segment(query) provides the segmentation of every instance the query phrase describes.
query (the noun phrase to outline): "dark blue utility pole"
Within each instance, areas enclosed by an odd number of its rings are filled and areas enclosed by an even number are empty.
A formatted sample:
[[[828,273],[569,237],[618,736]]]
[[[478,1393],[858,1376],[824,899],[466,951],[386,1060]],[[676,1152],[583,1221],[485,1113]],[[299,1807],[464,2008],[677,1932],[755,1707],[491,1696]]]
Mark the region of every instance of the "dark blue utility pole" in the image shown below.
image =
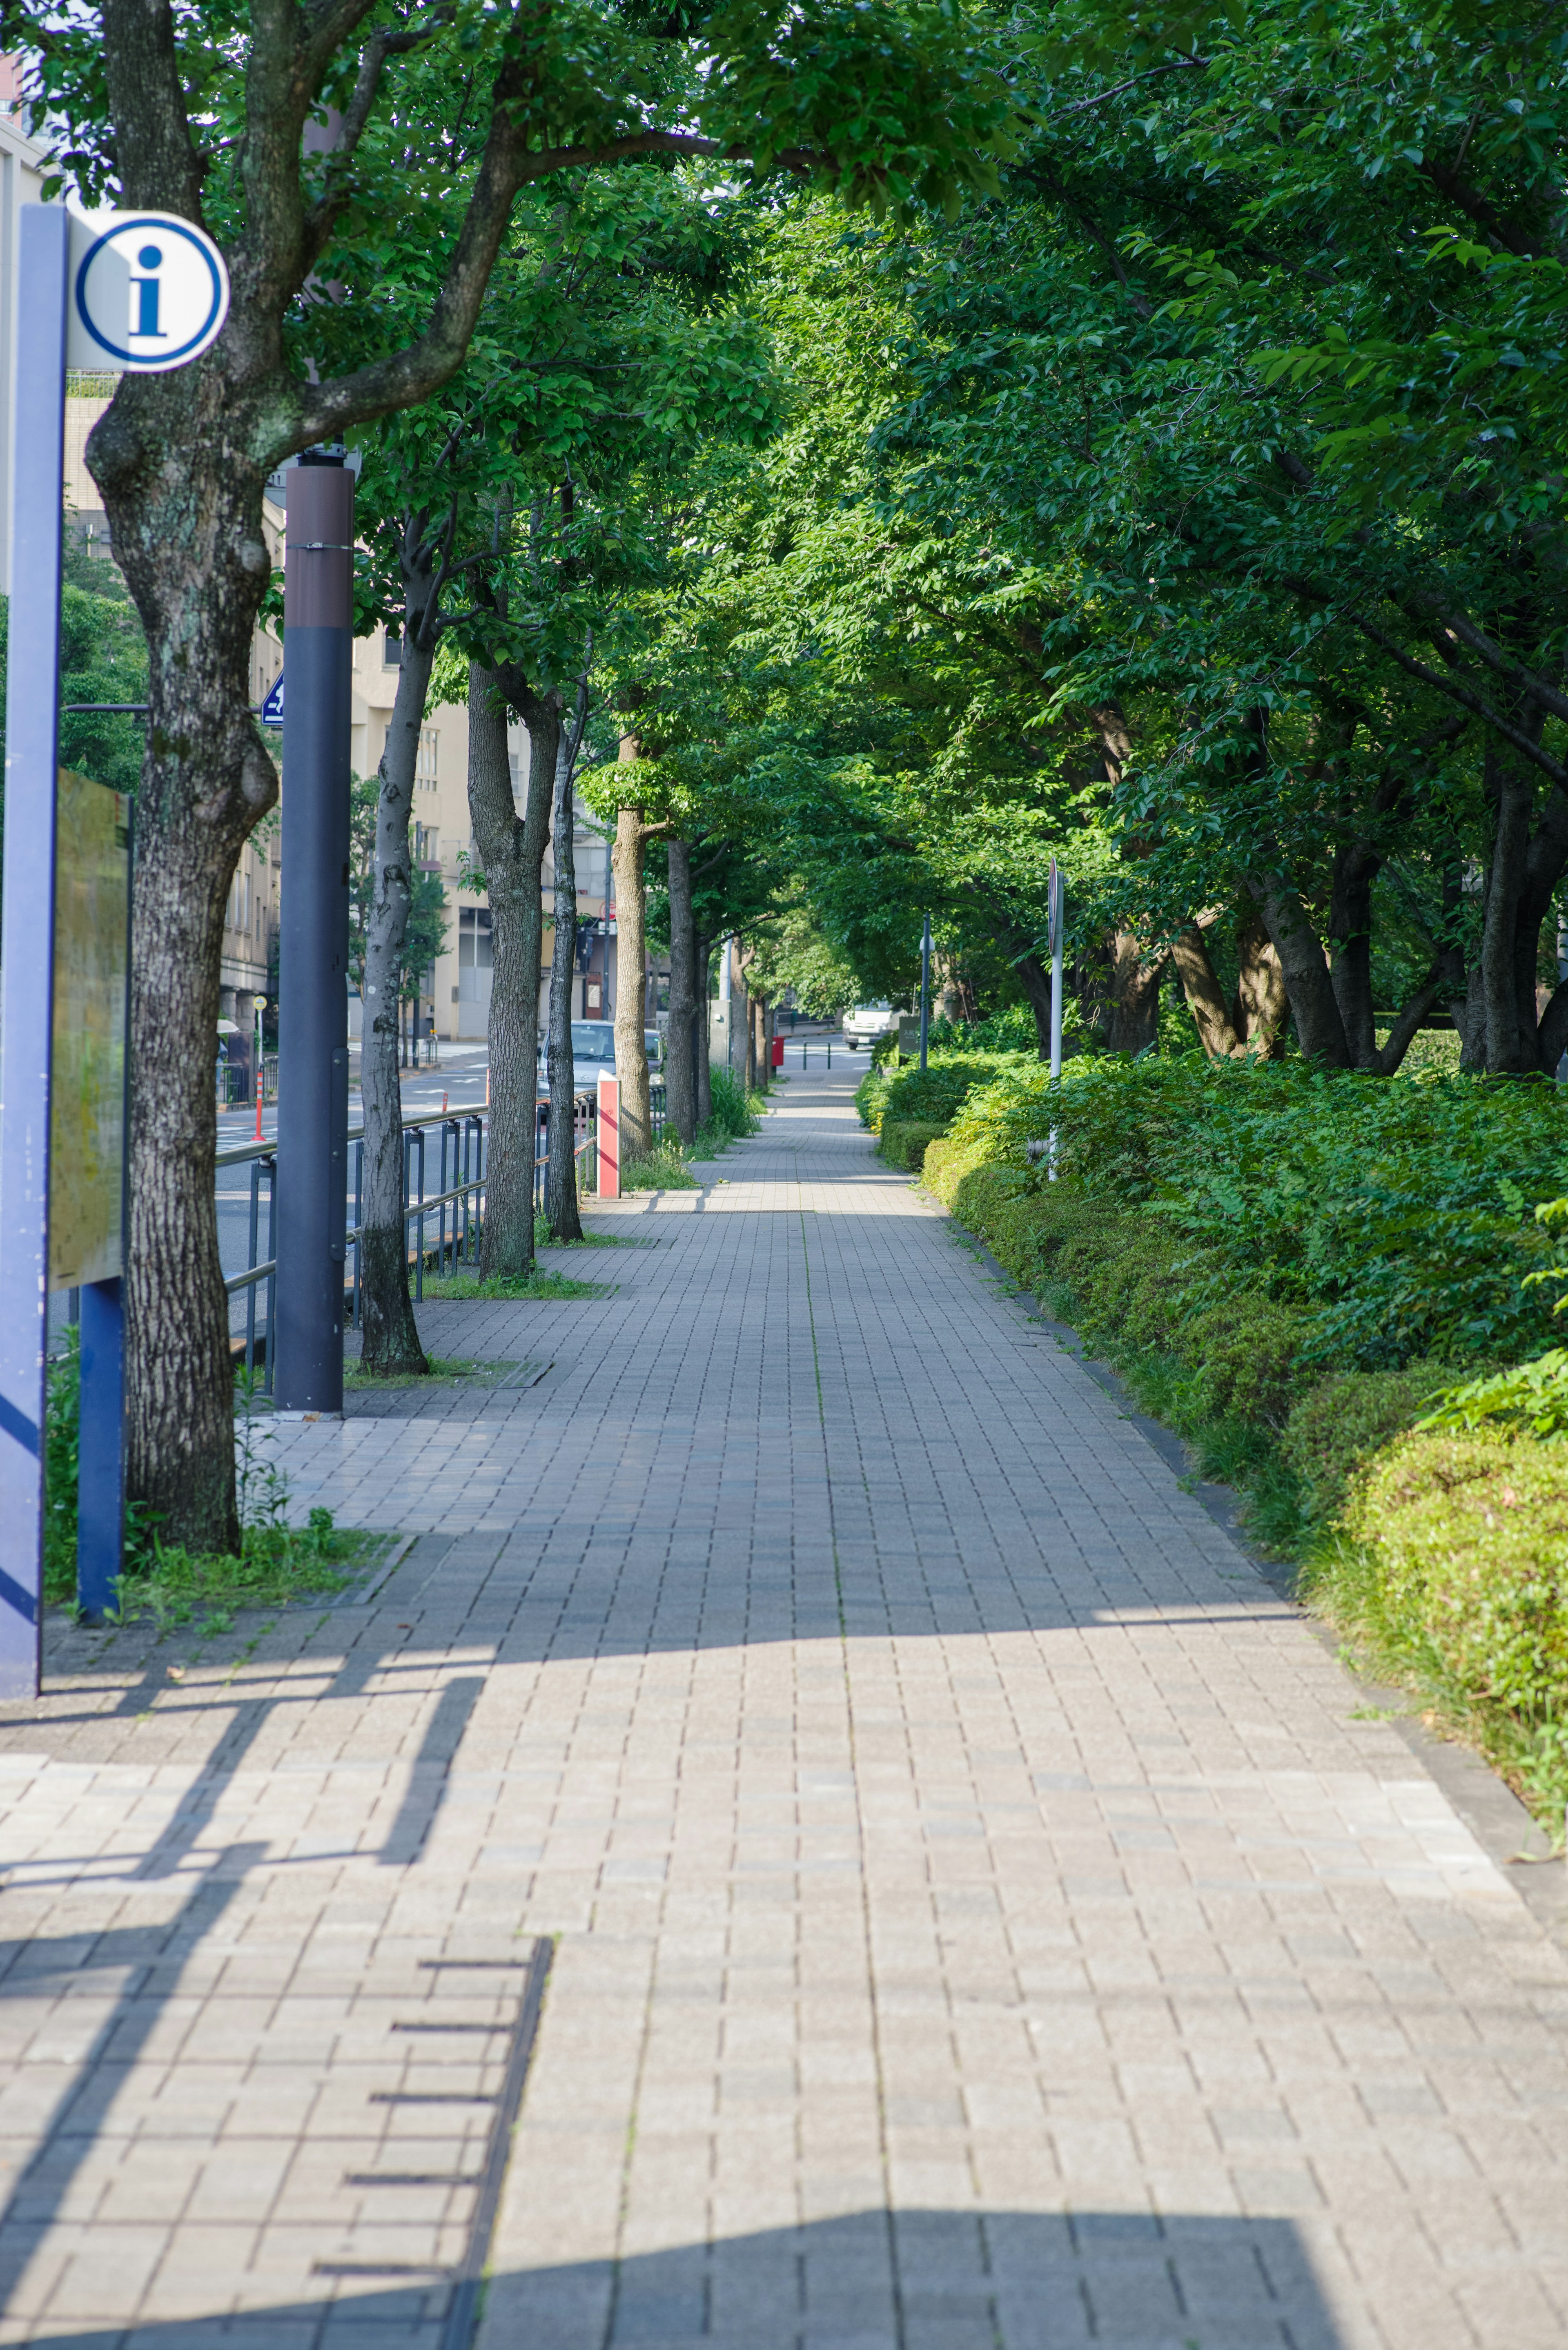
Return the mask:
[[[922,1071],[927,1069],[929,1020],[929,971],[932,941],[929,913],[924,920],[921,951],[921,984],[919,1045],[919,1066]]]
[[[348,1105],[348,994],[354,479],[338,452],[312,449],[287,473],[285,641],[288,684],[284,725],[279,1003],[275,1408],[286,1414],[342,1414]]]

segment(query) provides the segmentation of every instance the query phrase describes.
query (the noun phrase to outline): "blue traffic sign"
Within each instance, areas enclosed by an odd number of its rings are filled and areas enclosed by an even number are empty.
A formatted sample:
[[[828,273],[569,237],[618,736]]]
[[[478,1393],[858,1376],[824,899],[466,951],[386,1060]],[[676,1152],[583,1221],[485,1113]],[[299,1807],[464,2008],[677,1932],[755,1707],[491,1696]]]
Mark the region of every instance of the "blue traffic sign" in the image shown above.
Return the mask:
[[[285,686],[284,673],[281,670],[263,702],[261,712],[261,721],[264,725],[281,728],[284,723],[284,706]]]

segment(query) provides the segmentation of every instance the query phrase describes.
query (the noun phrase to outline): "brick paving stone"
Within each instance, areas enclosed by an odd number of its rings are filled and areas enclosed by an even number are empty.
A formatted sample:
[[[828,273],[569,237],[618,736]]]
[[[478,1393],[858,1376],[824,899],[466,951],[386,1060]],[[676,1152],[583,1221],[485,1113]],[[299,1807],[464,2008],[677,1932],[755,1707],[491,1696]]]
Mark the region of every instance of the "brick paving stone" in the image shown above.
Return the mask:
[[[1361,1711],[1339,1665],[1105,1394],[982,1268],[940,1211],[875,1159],[853,1113],[855,1068],[789,1082],[758,1137],[715,1163],[698,1194],[636,1195],[591,1219],[618,1245],[558,1260],[611,1294],[569,1304],[427,1304],[421,1326],[437,1355],[547,1367],[535,1384],[357,1393],[345,1422],[273,1431],[296,1508],[418,1538],[378,1586],[235,1624],[89,1634],[52,1622],[43,1703],[0,1712],[0,2342],[114,2350],[442,2350],[533,1938],[555,1938],[551,1982],[491,2254],[482,2350],[1527,2350],[1568,2339],[1568,1964],[1398,1730]]]

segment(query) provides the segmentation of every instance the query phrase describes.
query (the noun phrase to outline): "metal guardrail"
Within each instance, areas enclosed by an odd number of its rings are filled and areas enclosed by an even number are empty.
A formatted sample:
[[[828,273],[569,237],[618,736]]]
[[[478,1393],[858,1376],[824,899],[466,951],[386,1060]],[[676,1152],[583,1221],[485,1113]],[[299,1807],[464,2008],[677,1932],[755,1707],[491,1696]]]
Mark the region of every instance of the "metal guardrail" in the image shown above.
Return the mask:
[[[459,1105],[402,1120],[404,1218],[417,1301],[422,1298],[427,1264],[442,1273],[477,1263],[488,1175],[489,1104]],[[253,1378],[260,1357],[262,1392],[271,1392],[276,1273],[276,1142],[265,1140],[223,1149],[216,1153],[216,1168],[251,1170],[246,1268],[224,1278],[231,1299],[244,1292],[244,1361]],[[345,1283],[351,1326],[359,1327],[364,1128],[351,1128],[353,1220],[347,1232]],[[574,1150],[580,1197],[592,1196],[597,1186],[597,1090],[574,1096]],[[548,1155],[549,1100],[541,1095],[535,1108],[535,1202],[536,1212],[544,1208]],[[651,1087],[654,1139],[664,1131],[664,1087]],[[426,1192],[432,1136],[441,1137],[436,1191]],[[265,1256],[260,1253],[265,1184]],[[436,1227],[433,1241],[427,1228],[432,1217]]]

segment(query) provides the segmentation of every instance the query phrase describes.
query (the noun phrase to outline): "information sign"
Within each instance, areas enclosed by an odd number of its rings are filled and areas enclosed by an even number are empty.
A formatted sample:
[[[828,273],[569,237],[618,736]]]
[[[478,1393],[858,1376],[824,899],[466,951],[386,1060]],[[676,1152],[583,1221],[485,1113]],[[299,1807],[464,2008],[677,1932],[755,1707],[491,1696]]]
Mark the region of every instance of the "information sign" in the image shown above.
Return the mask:
[[[67,366],[81,369],[157,373],[188,365],[208,348],[221,332],[228,313],[231,290],[222,252],[202,229],[173,214],[148,212],[70,215],[70,292],[67,342]]]

